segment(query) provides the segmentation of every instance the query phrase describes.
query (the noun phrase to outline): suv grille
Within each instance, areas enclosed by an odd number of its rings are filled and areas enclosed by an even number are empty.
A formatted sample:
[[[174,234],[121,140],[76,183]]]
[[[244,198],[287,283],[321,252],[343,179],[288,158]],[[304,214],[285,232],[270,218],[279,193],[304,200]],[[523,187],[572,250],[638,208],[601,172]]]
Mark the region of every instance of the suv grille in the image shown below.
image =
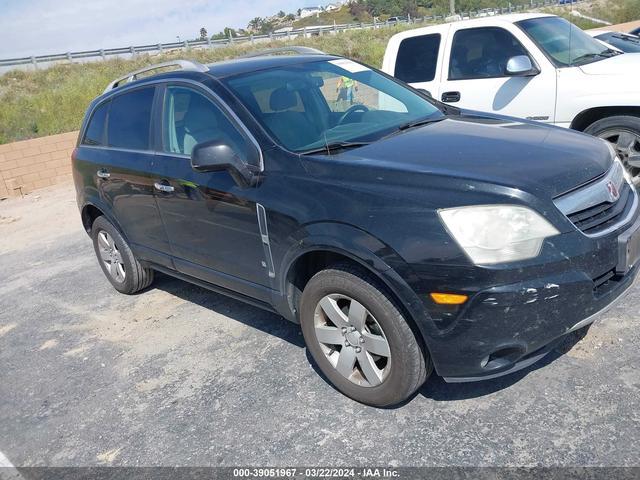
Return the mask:
[[[579,189],[562,196],[555,200],[556,205],[578,229],[587,235],[594,236],[604,235],[620,227],[631,219],[638,204],[638,196],[634,188],[624,179],[624,168],[620,162],[616,161],[609,171],[602,177]]]
[[[605,202],[568,215],[568,217],[574,224],[579,229],[583,232],[590,235],[596,235],[601,232],[618,223],[621,219],[625,218],[633,207],[634,197],[632,190],[628,183],[624,182],[623,187],[619,200],[613,203]]]

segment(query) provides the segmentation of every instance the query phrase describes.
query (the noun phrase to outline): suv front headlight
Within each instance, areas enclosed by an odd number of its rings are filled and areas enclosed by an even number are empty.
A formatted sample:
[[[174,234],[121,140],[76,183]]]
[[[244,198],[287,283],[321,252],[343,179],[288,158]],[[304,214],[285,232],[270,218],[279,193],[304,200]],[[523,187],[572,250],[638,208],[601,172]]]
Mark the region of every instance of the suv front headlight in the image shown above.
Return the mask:
[[[478,265],[489,265],[529,259],[539,255],[544,239],[559,234],[558,230],[539,214],[527,207],[512,205],[484,205],[444,209],[437,211],[447,230],[472,261]]]

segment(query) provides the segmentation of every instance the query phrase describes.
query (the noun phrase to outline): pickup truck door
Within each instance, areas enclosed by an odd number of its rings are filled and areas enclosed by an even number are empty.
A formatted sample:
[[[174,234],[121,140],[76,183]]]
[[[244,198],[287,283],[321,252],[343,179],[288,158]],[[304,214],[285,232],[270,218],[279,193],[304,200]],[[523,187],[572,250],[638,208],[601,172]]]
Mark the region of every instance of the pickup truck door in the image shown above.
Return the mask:
[[[394,38],[390,41],[398,44],[388,49],[383,62],[383,70],[391,74],[395,77],[409,84],[415,88],[426,92],[434,98],[438,99],[439,82],[442,77],[443,61],[446,42],[451,23],[429,28],[429,33],[422,35],[410,35]]]
[[[555,122],[556,89],[556,69],[525,34],[516,25],[490,26],[467,28],[459,27],[454,24],[451,28],[444,54],[441,80],[437,94],[439,100],[462,108],[489,112],[551,123]],[[533,76],[509,76],[505,74],[508,59],[518,55],[528,55],[533,65],[538,67],[540,73]]]

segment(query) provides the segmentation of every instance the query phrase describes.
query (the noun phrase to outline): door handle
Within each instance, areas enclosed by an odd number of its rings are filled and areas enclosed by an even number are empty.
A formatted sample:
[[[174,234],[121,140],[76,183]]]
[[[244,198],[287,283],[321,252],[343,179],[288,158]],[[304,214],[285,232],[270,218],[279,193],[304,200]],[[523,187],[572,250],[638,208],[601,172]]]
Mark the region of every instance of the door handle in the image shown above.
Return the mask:
[[[110,173],[104,169],[101,169],[97,171],[97,175],[99,178],[106,179],[110,178]]]
[[[160,191],[165,193],[169,193],[174,192],[175,188],[172,186],[165,183],[160,182],[156,182],[154,185],[155,188]]]
[[[444,92],[442,95],[441,100],[444,102],[450,103],[454,103],[460,101],[461,97],[461,95],[459,91],[451,91],[449,92]]]

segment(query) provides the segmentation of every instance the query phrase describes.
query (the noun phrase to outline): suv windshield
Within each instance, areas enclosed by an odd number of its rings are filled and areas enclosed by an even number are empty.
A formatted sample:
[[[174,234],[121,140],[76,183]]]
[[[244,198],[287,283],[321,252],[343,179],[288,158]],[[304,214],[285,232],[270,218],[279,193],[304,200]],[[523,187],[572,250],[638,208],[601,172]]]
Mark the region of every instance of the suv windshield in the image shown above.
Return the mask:
[[[394,131],[401,131],[423,122],[444,118],[444,114],[431,103],[409,88],[393,81],[365,66],[347,59],[336,59],[308,62],[243,74],[226,79],[225,83],[281,145],[292,151],[301,153],[314,151],[326,146],[345,148],[356,147],[377,140]]]
[[[608,48],[563,18],[557,17],[542,17],[516,22],[525,32],[547,55],[558,66],[578,66],[597,61],[614,55],[618,53]]]

